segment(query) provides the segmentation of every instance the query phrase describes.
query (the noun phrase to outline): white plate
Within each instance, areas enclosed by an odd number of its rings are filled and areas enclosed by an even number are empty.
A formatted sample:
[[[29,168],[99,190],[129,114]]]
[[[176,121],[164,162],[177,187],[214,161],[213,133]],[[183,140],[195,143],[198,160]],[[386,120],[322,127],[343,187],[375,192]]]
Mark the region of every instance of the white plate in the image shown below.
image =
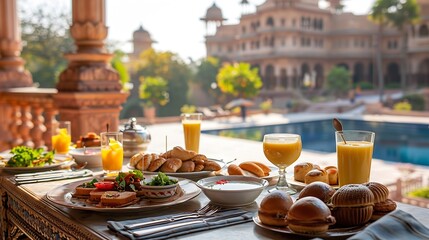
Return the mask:
[[[18,173],[37,172],[49,170],[56,169],[62,166],[63,165],[70,163],[73,159],[69,155],[59,154],[55,154],[54,157],[53,163],[49,165],[45,164],[44,166],[30,167],[5,167],[7,166],[0,167],[0,170],[6,171],[12,173]]]
[[[84,199],[80,199],[72,198],[72,194],[77,186],[83,183],[91,180],[91,178],[87,178],[86,180],[82,180],[75,182],[66,184],[58,187],[48,192],[46,196],[48,200],[54,203],[73,209],[86,210],[90,211],[105,212],[113,212],[118,213],[125,212],[146,211],[174,205],[182,203],[188,201],[192,199],[200,194],[201,190],[195,183],[187,179],[179,178],[179,185],[183,191],[183,195],[176,199],[170,202],[152,202],[148,200],[143,198],[138,202],[132,205],[120,208],[103,208],[97,207],[93,204],[89,203]]]
[[[327,232],[326,233],[318,234],[306,234],[296,233],[290,230],[287,226],[285,227],[279,227],[266,225],[262,223],[257,215],[253,217],[253,219],[254,223],[258,226],[265,229],[277,232],[283,233],[288,235],[297,237],[316,238],[326,239],[333,238],[341,238],[341,239],[352,236],[362,231],[364,228],[370,224],[354,227],[342,228],[329,228]]]
[[[185,178],[193,180],[197,180],[213,175],[213,173],[216,171],[200,171],[196,172],[183,172],[169,173],[165,173],[166,175],[176,177]],[[222,169],[225,165],[225,163],[221,161],[212,159],[208,159],[210,160],[215,161],[221,166]],[[159,172],[141,171],[145,174],[149,174],[153,175],[158,173]],[[136,168],[132,167],[128,162],[127,167],[127,168],[132,169],[132,170]]]

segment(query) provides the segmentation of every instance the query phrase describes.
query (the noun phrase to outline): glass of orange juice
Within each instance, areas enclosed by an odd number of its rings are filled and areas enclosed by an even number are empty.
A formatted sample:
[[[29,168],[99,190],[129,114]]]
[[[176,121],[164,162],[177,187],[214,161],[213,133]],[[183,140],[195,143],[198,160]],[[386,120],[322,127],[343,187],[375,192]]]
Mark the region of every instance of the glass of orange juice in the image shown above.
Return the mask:
[[[374,132],[354,130],[346,130],[344,131],[339,131],[335,132],[338,169],[339,181],[339,185],[342,186],[349,184],[359,184],[367,182],[370,180],[370,176],[372,157],[374,144],[375,134]]]
[[[264,135],[263,144],[263,148],[264,154],[268,160],[279,168],[279,178],[275,189],[285,191],[290,194],[294,194],[298,191],[288,185],[286,178],[286,168],[294,163],[299,157],[301,153],[302,148],[301,137],[297,134],[280,133],[278,134],[268,134]]]
[[[101,142],[101,148],[102,166],[104,171],[108,174],[114,174],[122,170],[123,160],[123,132],[103,132],[100,134]]]
[[[53,133],[51,141],[52,141],[52,149],[55,150],[55,153],[66,154],[68,153],[70,145],[71,145],[71,122],[69,121],[59,121],[53,129]]]
[[[198,153],[199,151],[200,134],[201,128],[202,117],[202,113],[185,113],[181,115],[181,116],[184,133],[185,145],[186,150],[190,150],[194,151]]]

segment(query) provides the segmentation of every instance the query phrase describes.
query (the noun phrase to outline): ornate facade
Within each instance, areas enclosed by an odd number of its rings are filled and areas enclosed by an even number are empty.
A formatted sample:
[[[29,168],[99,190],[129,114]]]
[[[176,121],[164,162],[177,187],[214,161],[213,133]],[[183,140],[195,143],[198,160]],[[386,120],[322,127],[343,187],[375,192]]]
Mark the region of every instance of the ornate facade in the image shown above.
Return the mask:
[[[256,8],[256,12],[242,15],[238,24],[231,25],[219,24],[214,34],[207,34],[206,39],[207,56],[213,56],[218,57],[225,61],[246,61],[258,68],[264,82],[264,92],[279,92],[283,89],[320,89],[324,86],[325,78],[330,69],[338,65],[343,66],[351,72],[353,83],[367,82],[377,86],[375,60],[375,48],[382,48],[383,64],[383,74],[386,86],[400,86],[401,35],[399,31],[392,27],[386,28],[382,37],[381,46],[377,46],[377,41],[378,26],[370,21],[367,15],[355,15],[351,13],[338,11],[338,6],[341,1],[330,0],[330,7],[323,9],[319,7],[318,0],[268,0]],[[408,81],[407,85],[429,84],[429,0],[418,0],[421,10],[421,22],[408,30],[408,64],[407,69]]]

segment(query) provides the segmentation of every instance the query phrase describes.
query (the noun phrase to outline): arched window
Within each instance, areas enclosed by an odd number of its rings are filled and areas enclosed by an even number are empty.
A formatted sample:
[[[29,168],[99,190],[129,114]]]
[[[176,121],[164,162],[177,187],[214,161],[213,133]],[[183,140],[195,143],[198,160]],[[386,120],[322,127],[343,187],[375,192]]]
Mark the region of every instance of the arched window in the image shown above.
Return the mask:
[[[425,24],[423,25],[421,25],[419,29],[419,36],[422,37],[428,37],[429,35],[429,30],[427,25]]]
[[[266,23],[267,26],[274,27],[274,19],[272,17],[268,17]]]

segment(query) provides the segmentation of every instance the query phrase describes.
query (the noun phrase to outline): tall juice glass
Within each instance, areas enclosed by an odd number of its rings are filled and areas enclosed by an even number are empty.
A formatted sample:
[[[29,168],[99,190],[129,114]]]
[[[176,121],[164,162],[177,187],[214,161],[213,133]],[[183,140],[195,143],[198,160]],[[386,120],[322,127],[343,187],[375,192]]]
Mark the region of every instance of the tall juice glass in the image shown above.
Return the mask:
[[[335,133],[336,139],[336,145],[339,180],[339,185],[342,186],[349,184],[359,184],[367,182],[370,180],[370,176],[372,157],[374,144],[375,132],[352,130],[347,130],[345,131],[338,131]]]
[[[60,122],[56,122],[55,126],[53,128],[53,133],[51,141],[52,141],[52,149],[57,153],[64,154],[68,153],[70,145],[71,145],[71,122],[69,121],[58,121]]]
[[[279,134],[270,134],[264,135],[263,144],[263,150],[265,155],[268,160],[279,168],[279,179],[276,186],[277,189],[285,191],[291,194],[295,194],[296,190],[289,186],[288,185],[285,175],[286,173],[286,168],[294,163],[299,157],[301,153],[302,147],[301,139],[300,135],[294,134],[286,134],[283,133]]]
[[[109,175],[110,173],[114,174],[122,170],[123,160],[123,132],[104,132],[100,134],[101,142],[101,148],[102,166],[104,171]]]
[[[185,149],[194,151],[198,153],[199,151],[200,134],[201,130],[202,114],[200,113],[186,113],[181,115],[182,122],[184,133],[185,145]]]

